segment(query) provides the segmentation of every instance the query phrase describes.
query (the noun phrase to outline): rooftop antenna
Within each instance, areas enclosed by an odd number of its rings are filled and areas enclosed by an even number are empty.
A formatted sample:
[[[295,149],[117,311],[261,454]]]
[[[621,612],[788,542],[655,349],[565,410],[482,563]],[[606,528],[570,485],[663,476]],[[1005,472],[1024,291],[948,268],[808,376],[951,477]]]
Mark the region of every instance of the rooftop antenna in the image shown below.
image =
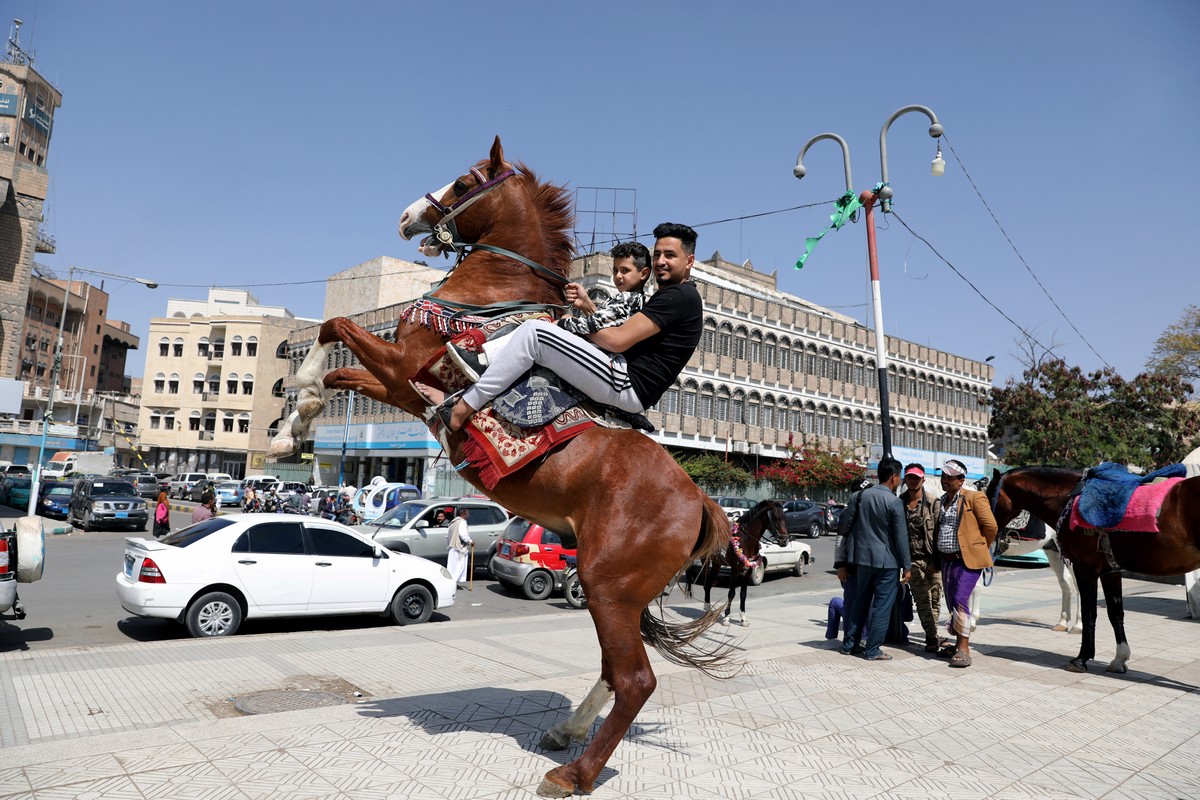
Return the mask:
[[[23,21],[19,19],[14,19],[11,33],[7,45],[6,55],[7,59],[10,63],[32,67],[34,64],[35,55],[31,52],[27,52],[19,45],[19,32],[22,25]]]

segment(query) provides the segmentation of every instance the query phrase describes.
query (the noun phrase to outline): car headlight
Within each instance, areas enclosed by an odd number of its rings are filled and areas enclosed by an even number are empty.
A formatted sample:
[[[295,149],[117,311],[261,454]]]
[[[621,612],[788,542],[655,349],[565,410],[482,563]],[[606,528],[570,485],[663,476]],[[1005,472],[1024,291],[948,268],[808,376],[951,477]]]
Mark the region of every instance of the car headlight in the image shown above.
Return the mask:
[[[43,499],[42,504],[43,506],[50,507],[54,505],[52,501],[49,499]]]
[[[450,580],[452,579],[452,576],[448,569],[444,567],[440,567],[440,572],[443,578]]]
[[[106,502],[97,502],[93,505],[95,510],[111,510],[109,504]]]

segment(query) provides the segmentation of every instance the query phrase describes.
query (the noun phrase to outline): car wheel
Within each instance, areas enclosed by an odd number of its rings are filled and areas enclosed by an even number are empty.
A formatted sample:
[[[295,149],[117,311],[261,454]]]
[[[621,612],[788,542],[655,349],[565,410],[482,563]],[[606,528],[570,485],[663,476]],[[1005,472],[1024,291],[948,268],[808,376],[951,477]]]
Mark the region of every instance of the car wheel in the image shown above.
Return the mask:
[[[543,570],[536,570],[527,576],[522,586],[523,593],[529,600],[543,600],[550,596],[554,587],[553,577],[547,572]]]
[[[81,527],[84,532],[91,532],[94,528],[91,517],[91,511],[86,511],[81,523]]]
[[[236,599],[224,592],[211,592],[200,597],[189,606],[186,616],[186,625],[189,632],[194,638],[202,638],[228,636],[236,632],[242,621],[242,610]]]
[[[395,624],[403,626],[423,623],[429,621],[434,609],[434,602],[432,594],[426,587],[419,585],[412,585],[403,588],[397,592],[391,604],[390,613],[392,619]]]
[[[809,524],[807,532],[808,538],[813,539],[819,538],[821,534],[821,529],[819,524],[815,521]]]
[[[564,583],[564,596],[568,604],[575,608],[585,608],[587,603],[579,577],[576,572]]]
[[[795,563],[794,570],[795,576],[802,577],[804,573],[804,569],[809,562],[808,553],[802,553]]]
[[[749,575],[749,581],[750,585],[757,586],[761,585],[764,579],[767,563],[765,559],[760,558],[759,562],[756,565],[751,571]]]

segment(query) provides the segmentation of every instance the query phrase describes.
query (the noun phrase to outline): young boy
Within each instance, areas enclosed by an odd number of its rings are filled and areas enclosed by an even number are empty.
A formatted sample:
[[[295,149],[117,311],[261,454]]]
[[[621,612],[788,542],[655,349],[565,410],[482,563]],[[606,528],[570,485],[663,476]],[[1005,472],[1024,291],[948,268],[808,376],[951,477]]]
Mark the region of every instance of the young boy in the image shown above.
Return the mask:
[[[648,248],[636,241],[617,244],[609,253],[613,259],[612,272],[613,282],[619,293],[600,306],[596,306],[579,283],[566,284],[565,292],[568,302],[583,313],[579,316],[565,316],[556,322],[560,328],[580,336],[586,336],[604,328],[620,325],[643,308],[646,299],[643,290],[650,274],[650,254]],[[483,343],[483,354],[471,353],[452,345],[447,347],[448,356],[460,367],[470,380],[477,381],[483,370],[506,345],[511,334],[506,334]]]

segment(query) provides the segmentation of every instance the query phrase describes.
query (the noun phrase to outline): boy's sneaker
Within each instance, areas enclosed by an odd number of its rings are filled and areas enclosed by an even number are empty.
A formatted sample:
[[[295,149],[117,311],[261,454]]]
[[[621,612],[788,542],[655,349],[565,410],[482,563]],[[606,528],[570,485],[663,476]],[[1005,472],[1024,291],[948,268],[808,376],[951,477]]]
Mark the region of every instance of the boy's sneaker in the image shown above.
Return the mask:
[[[449,342],[446,346],[446,351],[450,358],[463,372],[470,382],[477,382],[487,367],[487,359],[485,354],[481,352],[477,353]]]

